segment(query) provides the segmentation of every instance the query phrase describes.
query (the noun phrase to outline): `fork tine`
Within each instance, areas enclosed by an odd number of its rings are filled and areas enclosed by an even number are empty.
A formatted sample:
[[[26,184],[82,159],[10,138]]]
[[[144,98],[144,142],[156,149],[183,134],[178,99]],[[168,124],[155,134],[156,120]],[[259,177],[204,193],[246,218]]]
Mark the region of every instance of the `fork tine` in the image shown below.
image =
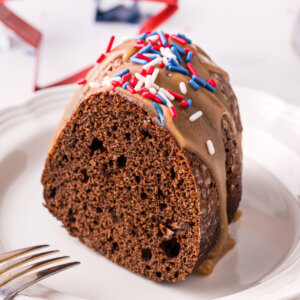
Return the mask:
[[[37,259],[51,254],[59,252],[57,251],[59,250],[55,250],[53,251],[49,251],[36,254],[27,256],[25,257],[21,257],[17,259],[13,259],[13,260],[6,263],[1,266],[0,267],[0,275],[3,273],[8,271],[9,270],[19,266],[26,263]]]
[[[60,265],[48,268],[26,276],[21,277],[9,283],[0,289],[0,296],[3,296],[3,300],[7,300],[12,298],[13,297],[18,293],[24,289],[38,282],[43,279],[74,266],[80,264],[79,262],[70,262],[72,263],[67,263]]]
[[[0,287],[1,287],[12,280],[38,268],[45,266],[49,264],[53,263],[69,258],[69,256],[62,256],[60,257],[54,258],[42,261],[32,264],[23,266],[12,270],[3,274],[0,278]]]
[[[39,246],[34,246],[20,249],[7,252],[0,254],[0,264],[6,261],[11,259],[22,255],[33,251],[39,249],[44,248],[50,246],[48,245],[37,245]]]

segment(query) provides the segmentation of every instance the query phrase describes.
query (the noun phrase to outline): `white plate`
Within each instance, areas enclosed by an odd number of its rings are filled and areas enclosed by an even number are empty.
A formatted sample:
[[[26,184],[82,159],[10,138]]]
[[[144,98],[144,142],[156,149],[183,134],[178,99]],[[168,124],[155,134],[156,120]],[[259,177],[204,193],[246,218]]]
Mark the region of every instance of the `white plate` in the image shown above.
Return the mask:
[[[92,299],[198,299],[284,299],[300,294],[300,178],[300,109],[289,105],[263,92],[242,88],[236,88],[241,110],[244,129],[244,160],[242,218],[230,227],[230,231],[237,240],[237,246],[225,256],[217,266],[213,275],[206,277],[194,273],[186,281],[173,284],[152,282],[134,274],[112,263],[97,253],[90,250],[68,234],[43,206],[42,189],[40,178],[49,143],[64,108],[76,88],[72,86],[63,86],[36,93],[23,105],[8,109],[0,112],[0,238],[2,242],[0,250],[11,249],[37,244],[48,243],[54,248],[61,249],[64,254],[69,254],[74,259],[81,261],[81,265],[46,280],[42,283],[61,292]]]

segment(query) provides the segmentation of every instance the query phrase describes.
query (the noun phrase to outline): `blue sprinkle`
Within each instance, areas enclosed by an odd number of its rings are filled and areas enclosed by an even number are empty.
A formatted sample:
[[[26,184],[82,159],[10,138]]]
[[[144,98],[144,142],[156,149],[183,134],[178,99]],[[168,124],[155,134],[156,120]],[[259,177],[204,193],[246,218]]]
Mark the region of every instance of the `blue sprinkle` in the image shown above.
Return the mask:
[[[75,110],[74,109],[70,112],[69,117],[70,118],[72,114],[73,114]]]
[[[192,79],[202,86],[202,87],[206,87],[207,86],[207,82],[205,80],[194,75],[192,75]]]
[[[193,55],[194,55],[193,52],[189,51],[186,57],[186,62],[191,62]]]
[[[127,73],[128,73],[131,71],[127,68],[125,69],[119,73],[114,75],[113,78],[116,77],[120,76],[121,77]]]
[[[150,44],[148,44],[148,45],[144,47],[140,50],[137,52],[142,54],[147,52],[152,49],[152,45]]]
[[[159,51],[152,49],[148,51],[150,53],[157,54],[161,56],[161,53]]]
[[[161,40],[163,46],[167,46],[167,41],[165,36],[162,30],[159,30],[158,33]]]
[[[157,58],[158,57],[154,55],[152,56],[153,55],[149,55],[147,56],[153,60]]]
[[[147,36],[146,33],[143,33],[135,37],[135,40],[140,40],[140,39],[144,40],[146,37]]]
[[[214,93],[215,92],[215,88],[211,85],[208,83],[206,83],[206,88],[210,91]]]
[[[192,78],[189,82],[190,85],[196,90],[200,89],[199,88],[199,86]]]
[[[165,98],[158,94],[155,95],[160,98],[162,100],[162,104],[166,105],[167,104],[167,100],[166,102]]]
[[[181,63],[182,65],[182,60],[176,48],[175,47],[171,47],[171,50],[172,52],[176,57],[180,65]]]
[[[157,34],[157,31],[154,31],[154,32],[147,34],[146,33],[146,37],[149,37]]]
[[[178,52],[183,55],[185,55],[185,53],[184,49],[183,49],[178,45],[176,43],[172,42],[171,45],[171,46],[175,47]]]
[[[171,57],[171,59],[170,57],[168,61],[170,65],[176,66],[180,67],[180,66],[176,61],[175,59]]]
[[[190,45],[192,43],[191,39],[188,38],[183,34],[178,33],[177,36],[182,38],[188,42]]]
[[[125,82],[122,86],[123,90],[124,88],[125,90],[130,83],[129,82]]]
[[[178,66],[168,65],[168,68],[169,70],[181,73],[185,75],[189,75],[189,71],[186,69],[180,66]]]
[[[148,63],[146,60],[137,58],[135,55],[131,57],[130,60],[131,61],[138,64],[143,64],[144,65]]]
[[[190,107],[192,105],[192,101],[193,100],[189,99],[186,101],[188,102],[187,107]]]
[[[163,127],[164,127],[164,122],[165,120],[162,109],[160,107],[156,102],[152,102],[153,104],[153,105],[157,111],[158,115],[158,118],[156,120],[157,123]]]

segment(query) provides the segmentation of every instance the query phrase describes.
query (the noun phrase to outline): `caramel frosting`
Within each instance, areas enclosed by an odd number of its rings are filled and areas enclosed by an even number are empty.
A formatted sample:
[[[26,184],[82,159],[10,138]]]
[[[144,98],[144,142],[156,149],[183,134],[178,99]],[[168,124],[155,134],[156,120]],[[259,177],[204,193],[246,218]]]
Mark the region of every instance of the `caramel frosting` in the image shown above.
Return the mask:
[[[225,116],[231,124],[235,135],[240,141],[240,134],[237,130],[233,115],[228,98],[218,85],[214,93],[203,87],[196,90],[189,84],[191,76],[182,74],[157,65],[159,72],[154,84],[165,89],[169,89],[182,95],[179,85],[183,81],[188,89],[183,98],[192,100],[192,105],[188,107],[181,107],[180,100],[175,99],[172,103],[177,112],[177,117],[173,119],[167,106],[159,104],[165,119],[165,125],[181,147],[193,153],[206,164],[214,177],[217,188],[220,207],[220,234],[216,244],[200,267],[203,273],[209,274],[220,257],[233,246],[232,238],[229,239],[226,203],[227,199],[226,192],[225,150],[223,140],[223,133],[220,120]],[[129,40],[118,46],[109,53],[105,54],[104,60],[96,65],[87,75],[85,84],[80,87],[67,107],[53,139],[52,145],[74,109],[92,94],[102,91],[108,91],[125,96],[129,100],[141,106],[156,118],[159,114],[153,105],[153,100],[144,97],[139,93],[133,94],[119,86],[113,91],[101,84],[105,76],[112,77],[128,67],[132,75],[141,71],[143,65],[134,63],[129,59],[139,50],[134,48],[136,40]],[[195,53],[191,62],[199,76],[206,80],[221,77],[226,80],[230,80],[228,74],[216,65],[212,61],[202,49],[193,44],[184,45]],[[191,116],[201,110],[202,115],[194,121],[189,120]],[[89,82],[98,82],[101,86],[95,88],[90,86]],[[212,147],[214,151],[208,151],[208,140]],[[178,46],[183,47],[180,43],[173,41],[169,37],[169,42],[175,42]],[[182,67],[186,68],[185,59],[182,55],[183,60]]]

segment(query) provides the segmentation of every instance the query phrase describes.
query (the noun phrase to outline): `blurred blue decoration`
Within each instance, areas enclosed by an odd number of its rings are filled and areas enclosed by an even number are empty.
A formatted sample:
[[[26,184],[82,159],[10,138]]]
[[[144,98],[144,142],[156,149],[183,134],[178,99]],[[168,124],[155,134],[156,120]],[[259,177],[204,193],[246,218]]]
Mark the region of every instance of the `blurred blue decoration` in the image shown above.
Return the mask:
[[[110,9],[105,11],[101,10],[100,5],[100,0],[98,0],[97,3],[96,16],[95,18],[96,22],[104,22],[115,21],[129,23],[135,24],[139,22],[141,15],[137,2],[134,2],[133,5],[132,5],[128,7],[124,5],[118,5]]]

